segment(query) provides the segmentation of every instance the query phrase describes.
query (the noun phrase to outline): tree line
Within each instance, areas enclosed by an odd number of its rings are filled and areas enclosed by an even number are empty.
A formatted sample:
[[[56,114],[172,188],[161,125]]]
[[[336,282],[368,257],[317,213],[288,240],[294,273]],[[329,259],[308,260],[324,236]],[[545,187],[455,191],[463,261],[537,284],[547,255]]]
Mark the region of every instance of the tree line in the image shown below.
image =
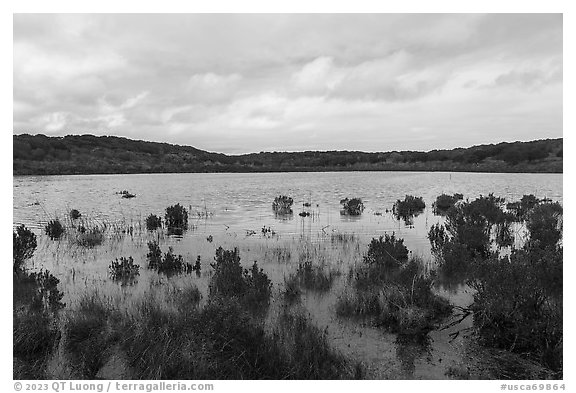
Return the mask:
[[[507,142],[448,150],[375,152],[345,151],[263,152],[235,156],[204,151],[193,147],[136,140],[112,136],[72,135],[57,137],[42,135],[13,135],[13,175],[26,175],[146,173],[199,172],[258,172],[380,170],[399,171],[466,171],[489,172],[537,172],[562,173],[563,138],[539,140],[527,142]]]

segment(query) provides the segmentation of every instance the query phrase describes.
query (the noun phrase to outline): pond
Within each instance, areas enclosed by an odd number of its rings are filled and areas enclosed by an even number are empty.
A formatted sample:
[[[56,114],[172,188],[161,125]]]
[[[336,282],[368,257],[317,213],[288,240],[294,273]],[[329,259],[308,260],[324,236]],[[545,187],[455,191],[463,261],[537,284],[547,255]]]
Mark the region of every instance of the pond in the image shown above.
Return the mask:
[[[315,323],[327,331],[331,344],[346,355],[362,362],[366,367],[369,378],[443,379],[462,371],[462,365],[477,378],[500,378],[508,372],[506,364],[512,362],[502,354],[480,348],[463,334],[454,334],[472,324],[469,319],[445,330],[446,321],[421,340],[415,341],[361,323],[336,317],[334,304],[345,286],[348,269],[361,261],[371,238],[393,233],[432,270],[434,263],[427,234],[431,226],[444,220],[433,213],[432,204],[438,195],[460,193],[470,199],[491,193],[513,202],[528,193],[562,203],[562,174],[508,174],[396,172],[321,172],[311,173],[209,174],[161,174],[13,177],[13,226],[24,224],[38,235],[38,248],[28,265],[34,269],[47,269],[59,279],[67,307],[73,307],[80,294],[95,289],[123,299],[126,304],[158,285],[177,285],[185,280],[194,280],[201,291],[206,293],[215,250],[221,246],[227,249],[238,247],[245,267],[256,261],[272,279],[274,299],[278,298],[286,277],[295,270],[305,254],[341,273],[329,293],[303,292],[302,303]],[[85,221],[107,226],[103,244],[90,248],[80,247],[69,235],[54,241],[42,232],[50,219],[68,220],[70,209],[78,209]],[[192,264],[199,255],[204,273],[199,277],[193,276],[167,278],[145,269],[149,240],[157,240],[164,252],[170,247]],[[150,213],[164,217],[165,208],[178,202],[189,211],[189,229],[180,236],[169,236],[163,231],[146,231],[144,220]],[[129,256],[142,266],[138,282],[130,286],[119,286],[108,278],[108,266],[113,259]],[[427,208],[411,220],[396,219],[392,211],[393,203],[408,194],[422,197]],[[435,291],[454,305],[469,306],[473,295],[465,285],[436,283]],[[366,207],[360,216],[341,215],[340,199],[360,197]],[[271,207],[274,197],[285,194],[293,198],[293,215],[276,215]],[[135,198],[123,198],[120,192],[126,190]],[[310,213],[302,218],[301,212]]]

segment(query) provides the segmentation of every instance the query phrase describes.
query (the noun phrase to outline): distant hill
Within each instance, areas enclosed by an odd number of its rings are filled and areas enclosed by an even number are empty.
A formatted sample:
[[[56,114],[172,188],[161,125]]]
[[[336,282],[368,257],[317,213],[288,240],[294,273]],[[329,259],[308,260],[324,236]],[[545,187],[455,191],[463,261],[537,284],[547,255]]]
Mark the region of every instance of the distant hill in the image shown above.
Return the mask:
[[[13,175],[95,174],[209,172],[277,172],[300,171],[443,171],[563,173],[563,139],[552,139],[484,145],[448,150],[433,150],[428,152],[408,151],[395,151],[376,153],[348,151],[265,152],[235,156],[208,152],[188,146],[143,141],[111,136],[73,135],[62,137],[49,137],[41,134],[37,135],[22,134],[13,136]]]

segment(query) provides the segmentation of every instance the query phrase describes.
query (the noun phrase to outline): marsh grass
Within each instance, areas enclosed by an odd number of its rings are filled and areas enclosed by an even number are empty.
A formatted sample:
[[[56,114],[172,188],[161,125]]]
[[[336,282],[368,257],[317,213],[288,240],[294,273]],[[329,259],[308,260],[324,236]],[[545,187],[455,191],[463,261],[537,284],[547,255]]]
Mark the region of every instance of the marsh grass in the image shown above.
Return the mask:
[[[111,349],[118,340],[118,334],[111,328],[111,324],[115,323],[121,318],[121,314],[111,298],[103,296],[96,292],[87,292],[80,297],[77,306],[68,312],[63,329],[64,341],[64,347],[73,371],[82,379],[95,379],[99,371],[104,365],[111,353]]]
[[[203,307],[198,306],[200,295],[195,286],[166,290],[167,300],[161,301],[157,292],[150,292],[138,299],[128,310],[122,311],[109,300],[96,293],[86,294],[69,317],[65,329],[67,354],[80,378],[95,378],[111,353],[119,350],[132,379],[332,379],[362,376],[362,368],[358,365],[352,366],[348,359],[329,347],[326,334],[300,313],[284,310],[269,329],[265,329],[263,319],[251,312],[249,307],[238,297],[211,297]]]
[[[357,242],[357,236],[353,234],[337,232],[334,232],[330,234],[330,240],[332,244],[341,244],[347,246],[348,244]]]

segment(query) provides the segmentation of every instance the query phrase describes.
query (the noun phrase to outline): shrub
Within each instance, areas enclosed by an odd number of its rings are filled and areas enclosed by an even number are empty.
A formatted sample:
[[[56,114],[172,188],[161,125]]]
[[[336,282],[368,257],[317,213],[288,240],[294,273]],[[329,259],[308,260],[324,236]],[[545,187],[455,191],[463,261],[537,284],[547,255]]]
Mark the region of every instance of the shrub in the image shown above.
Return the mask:
[[[74,220],[75,220],[81,217],[81,213],[76,209],[72,209],[69,214],[71,219]]]
[[[124,285],[131,282],[140,274],[139,270],[140,266],[134,263],[133,259],[131,256],[127,258],[122,257],[111,262],[109,266],[109,274],[113,281],[121,281]]]
[[[146,219],[146,226],[147,230],[152,231],[162,226],[161,218],[153,214],[150,214]]]
[[[22,269],[22,266],[27,259],[31,258],[37,246],[36,235],[28,229],[22,224],[16,228],[16,232],[13,235],[13,267],[15,271]]]
[[[266,274],[258,266],[255,261],[250,270],[243,269],[240,263],[240,258],[238,249],[230,250],[224,250],[221,246],[216,250],[215,263],[211,264],[214,270],[214,274],[210,282],[209,290],[211,297],[237,297],[242,300],[245,304],[255,308],[268,304],[271,292],[271,282]]]
[[[188,227],[188,213],[186,209],[179,204],[177,204],[166,208],[165,219],[165,224],[168,230],[177,232],[186,230]]]
[[[173,250],[170,246],[168,252],[164,254],[164,257],[161,264],[157,268],[158,273],[163,273],[169,275],[173,274],[186,273],[191,273],[194,267],[189,263],[185,262],[182,255],[174,255]]]
[[[401,240],[387,234],[385,238],[373,239],[364,258],[364,265],[351,269],[350,275],[351,285],[337,300],[336,311],[339,316],[355,316],[370,317],[375,324],[392,331],[404,334],[418,334],[425,333],[431,329],[434,321],[450,313],[450,308],[447,302],[435,295],[432,291],[432,280],[424,276],[420,271],[420,263],[414,259],[408,260],[408,251]]]
[[[458,201],[463,199],[463,194],[456,193],[453,195],[443,194],[438,196],[433,206],[435,213],[443,213],[455,205]]]
[[[364,210],[364,204],[360,198],[354,198],[350,199],[346,198],[339,201],[342,206],[341,214],[355,216],[361,215]]]
[[[292,210],[293,200],[291,197],[281,195],[277,197],[276,196],[272,204],[273,211],[277,214],[292,214]]]
[[[102,244],[104,240],[104,229],[96,226],[86,230],[83,226],[76,236],[76,243],[80,246],[90,248],[92,248]]]
[[[520,201],[508,203],[506,206],[507,210],[513,213],[517,220],[521,221],[526,219],[528,213],[537,205],[542,201],[536,197],[532,194],[528,195],[524,195]]]
[[[54,219],[56,220],[50,220],[45,227],[45,233],[52,239],[58,239],[65,231],[64,227],[58,219]]]
[[[166,254],[162,257],[162,253],[156,241],[152,241],[148,243],[149,251],[147,255],[148,264],[148,268],[156,271],[161,274],[171,275],[173,274],[190,273],[195,269],[191,264],[184,261],[182,255],[175,255],[171,246]]]
[[[149,252],[147,253],[148,267],[148,268],[153,270],[157,270],[159,266],[162,262],[162,253],[160,248],[157,242],[155,241],[150,241],[149,243],[148,241],[148,246]]]
[[[376,265],[387,268],[392,267],[398,267],[408,260],[408,250],[404,244],[404,240],[396,238],[394,233],[391,235],[385,234],[384,238],[381,236],[377,239],[373,238],[370,243],[366,254],[363,259],[365,264],[370,265]]]
[[[291,274],[288,278],[284,278],[284,286],[283,297],[286,301],[290,303],[294,302],[300,298],[301,292],[299,282],[299,278],[295,274]]]
[[[536,243],[536,246],[540,248],[555,247],[562,238],[563,222],[563,207],[557,202],[553,203],[544,203],[534,207],[528,216],[526,224],[527,228],[530,233],[530,243]]]
[[[499,258],[494,257],[475,263],[474,276],[469,285],[476,291],[471,309],[474,313],[474,326],[481,338],[481,342],[485,345],[535,357],[544,365],[554,371],[561,372],[562,366],[563,333],[562,324],[562,249],[548,248],[544,250],[536,248],[529,248],[522,250],[516,250],[509,257]]]
[[[21,264],[16,263],[16,259],[23,261],[31,257],[36,246],[35,236],[21,225],[15,235],[15,258],[13,278],[13,339],[14,379],[46,379],[46,366],[52,353],[56,347],[59,339],[57,318],[59,310],[65,306],[62,302],[63,294],[58,289],[59,280],[47,271],[28,273]]]
[[[193,267],[192,268],[193,271],[195,271],[196,275],[199,276],[201,275],[201,259],[200,255],[198,255],[195,263]]]
[[[393,207],[393,213],[398,220],[403,219],[407,223],[409,223],[412,217],[417,215],[421,213],[425,208],[425,204],[422,197],[417,197],[410,195],[406,195],[404,200],[397,200]]]

